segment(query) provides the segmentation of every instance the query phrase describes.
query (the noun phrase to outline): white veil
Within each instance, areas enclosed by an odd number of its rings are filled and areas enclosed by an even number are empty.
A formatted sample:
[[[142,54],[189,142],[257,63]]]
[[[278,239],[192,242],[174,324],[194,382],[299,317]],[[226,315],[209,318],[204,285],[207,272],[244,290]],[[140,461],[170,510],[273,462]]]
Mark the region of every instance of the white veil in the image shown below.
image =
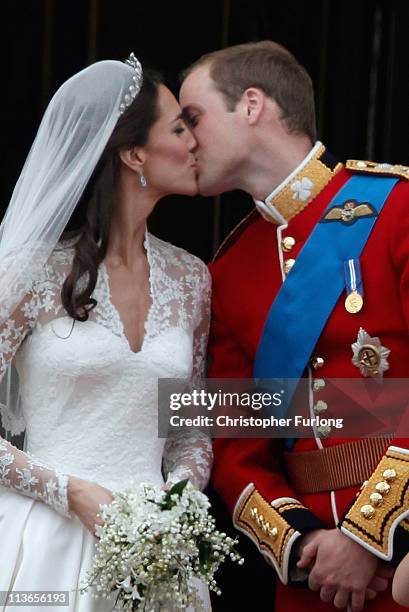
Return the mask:
[[[13,194],[0,228],[0,329],[5,325],[41,273],[42,269],[59,240],[95,168],[120,116],[132,102],[142,86],[142,67],[132,53],[126,63],[110,60],[98,62],[89,66],[66,81],[55,94],[47,108]],[[13,368],[9,367],[0,384],[0,412],[3,418],[2,426],[9,434],[16,435],[24,430],[24,422],[18,408],[18,393],[15,388]]]

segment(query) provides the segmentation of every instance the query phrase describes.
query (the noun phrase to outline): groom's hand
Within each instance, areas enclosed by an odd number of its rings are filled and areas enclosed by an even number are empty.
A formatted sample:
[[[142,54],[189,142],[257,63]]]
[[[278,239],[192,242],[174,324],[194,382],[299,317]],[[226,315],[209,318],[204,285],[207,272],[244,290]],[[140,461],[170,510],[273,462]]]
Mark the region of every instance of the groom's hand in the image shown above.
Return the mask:
[[[297,564],[299,568],[311,570],[309,574],[309,586],[311,590],[320,592],[320,596],[323,601],[334,604],[335,608],[343,608],[350,604],[353,612],[358,612],[364,608],[365,599],[373,599],[377,593],[386,590],[391,571],[383,563],[381,567],[377,557],[369,552],[336,529],[330,530],[317,530],[304,536],[300,542],[301,556]]]

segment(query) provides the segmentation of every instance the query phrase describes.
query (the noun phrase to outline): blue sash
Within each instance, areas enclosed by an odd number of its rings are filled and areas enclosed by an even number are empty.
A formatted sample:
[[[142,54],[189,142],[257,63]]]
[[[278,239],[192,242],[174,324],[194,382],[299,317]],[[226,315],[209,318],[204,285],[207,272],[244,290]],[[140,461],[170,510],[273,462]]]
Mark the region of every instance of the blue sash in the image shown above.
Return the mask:
[[[302,375],[323,329],[345,286],[344,273],[344,261],[359,258],[379,214],[391,191],[399,179],[388,177],[356,175],[347,181],[329,204],[324,214],[335,206],[342,206],[345,202],[352,200],[369,203],[374,211],[373,215],[360,217],[349,223],[338,221],[325,222],[324,217],[315,227],[308,240],[300,252],[295,263],[277,295],[268,314],[256,356],[253,374],[254,378],[271,379],[292,379],[293,383],[287,388],[284,412],[289,403],[298,381]]]

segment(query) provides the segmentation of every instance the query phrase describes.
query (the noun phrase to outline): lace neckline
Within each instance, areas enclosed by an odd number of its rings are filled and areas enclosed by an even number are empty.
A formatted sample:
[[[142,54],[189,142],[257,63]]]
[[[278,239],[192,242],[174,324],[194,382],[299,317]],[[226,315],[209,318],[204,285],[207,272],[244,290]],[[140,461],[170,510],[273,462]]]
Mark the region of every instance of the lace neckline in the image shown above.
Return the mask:
[[[114,323],[114,328],[118,330],[118,334],[125,343],[129,351],[133,355],[138,355],[143,352],[151,335],[151,324],[154,308],[156,303],[154,287],[154,265],[152,251],[152,246],[149,233],[145,228],[144,245],[146,253],[149,271],[149,280],[150,304],[144,322],[144,331],[142,341],[138,350],[134,351],[126,334],[123,322],[120,314],[113,301],[111,291],[109,279],[109,274],[105,262],[102,262],[100,266],[101,280],[97,289],[97,293],[101,293],[97,298],[99,304],[104,304],[107,311],[106,315]]]

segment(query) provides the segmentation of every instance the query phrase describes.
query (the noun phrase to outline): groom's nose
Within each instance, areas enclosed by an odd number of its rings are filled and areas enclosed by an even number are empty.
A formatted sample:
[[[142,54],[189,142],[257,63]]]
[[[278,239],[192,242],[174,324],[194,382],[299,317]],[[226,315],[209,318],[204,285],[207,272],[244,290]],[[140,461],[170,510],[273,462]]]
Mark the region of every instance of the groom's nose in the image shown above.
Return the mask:
[[[192,133],[193,132],[188,131],[188,139],[187,143],[188,145],[189,151],[194,152],[197,148],[198,144],[197,141]]]

